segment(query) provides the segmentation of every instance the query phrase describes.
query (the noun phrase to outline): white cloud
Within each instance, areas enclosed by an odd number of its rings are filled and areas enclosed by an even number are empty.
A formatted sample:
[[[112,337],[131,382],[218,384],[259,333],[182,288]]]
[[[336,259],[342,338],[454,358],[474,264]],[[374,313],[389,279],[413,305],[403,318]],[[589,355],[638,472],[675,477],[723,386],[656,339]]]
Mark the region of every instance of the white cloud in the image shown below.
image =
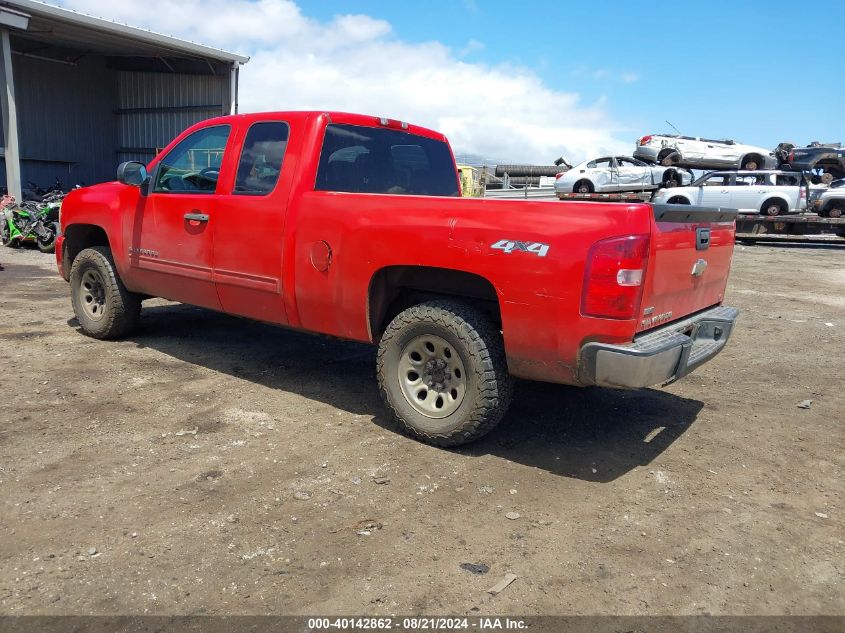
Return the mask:
[[[352,111],[392,117],[437,129],[448,135],[456,153],[471,153],[504,161],[548,163],[562,154],[573,163],[591,155],[629,151],[630,143],[616,139],[623,130],[610,119],[602,101],[589,105],[581,104],[578,94],[552,90],[530,69],[463,62],[460,57],[484,45],[470,40],[466,48],[456,53],[439,42],[408,43],[397,38],[388,22],[365,15],[340,15],[324,22],[306,17],[292,0],[160,0],[105,4],[98,0],[67,0],[62,4],[69,8],[252,56],[241,72],[239,103],[242,111],[310,109]]]
[[[620,77],[623,83],[632,83],[637,81],[640,79],[640,75],[638,73],[630,72],[623,72]]]

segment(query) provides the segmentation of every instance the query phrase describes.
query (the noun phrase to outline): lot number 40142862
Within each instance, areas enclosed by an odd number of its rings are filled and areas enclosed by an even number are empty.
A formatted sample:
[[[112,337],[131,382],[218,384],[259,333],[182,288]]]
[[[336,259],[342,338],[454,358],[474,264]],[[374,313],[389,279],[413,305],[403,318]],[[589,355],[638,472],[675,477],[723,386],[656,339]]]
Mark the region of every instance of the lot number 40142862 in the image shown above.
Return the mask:
[[[506,253],[521,252],[533,253],[540,257],[544,257],[549,252],[550,245],[538,242],[530,242],[502,239],[491,245],[492,249],[502,250]]]

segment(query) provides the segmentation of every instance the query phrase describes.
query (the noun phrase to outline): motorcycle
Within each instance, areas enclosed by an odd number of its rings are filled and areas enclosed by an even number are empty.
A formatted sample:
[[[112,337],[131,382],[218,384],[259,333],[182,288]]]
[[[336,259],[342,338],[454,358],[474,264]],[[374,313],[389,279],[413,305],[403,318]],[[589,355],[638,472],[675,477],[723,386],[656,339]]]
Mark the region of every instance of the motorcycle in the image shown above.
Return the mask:
[[[21,204],[15,203],[13,198],[6,196],[0,205],[0,244],[7,246],[16,247],[26,242],[35,242],[40,251],[46,253],[53,252],[56,238],[59,232],[59,217],[61,201],[64,196],[61,192],[54,191],[44,195],[41,203],[28,201]]]

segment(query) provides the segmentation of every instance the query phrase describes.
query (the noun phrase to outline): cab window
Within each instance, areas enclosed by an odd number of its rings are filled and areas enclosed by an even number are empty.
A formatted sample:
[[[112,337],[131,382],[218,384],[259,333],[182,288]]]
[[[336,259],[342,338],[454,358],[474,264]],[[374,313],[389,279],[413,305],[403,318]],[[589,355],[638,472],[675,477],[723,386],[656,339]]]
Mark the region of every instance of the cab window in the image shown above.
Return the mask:
[[[278,181],[288,140],[289,130],[287,123],[281,122],[258,122],[250,127],[245,139],[238,167],[236,181],[233,193],[239,195],[267,195],[274,189]]]
[[[200,129],[179,142],[157,165],[153,193],[188,193],[211,194],[215,191],[225,148],[230,132],[230,125],[220,125]]]

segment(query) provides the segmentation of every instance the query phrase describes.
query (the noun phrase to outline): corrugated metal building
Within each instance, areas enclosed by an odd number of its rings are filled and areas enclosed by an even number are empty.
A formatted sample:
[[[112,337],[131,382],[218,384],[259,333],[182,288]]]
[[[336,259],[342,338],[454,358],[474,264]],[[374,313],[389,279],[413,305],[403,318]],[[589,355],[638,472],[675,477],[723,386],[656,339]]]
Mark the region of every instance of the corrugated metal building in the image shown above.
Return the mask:
[[[0,69],[3,151],[0,166],[0,185],[19,198],[30,182],[49,189],[58,179],[64,188],[114,179],[117,163],[127,160],[147,161],[185,127],[207,118],[237,111],[238,68],[249,58],[30,0],[0,0]]]

